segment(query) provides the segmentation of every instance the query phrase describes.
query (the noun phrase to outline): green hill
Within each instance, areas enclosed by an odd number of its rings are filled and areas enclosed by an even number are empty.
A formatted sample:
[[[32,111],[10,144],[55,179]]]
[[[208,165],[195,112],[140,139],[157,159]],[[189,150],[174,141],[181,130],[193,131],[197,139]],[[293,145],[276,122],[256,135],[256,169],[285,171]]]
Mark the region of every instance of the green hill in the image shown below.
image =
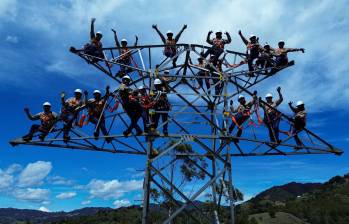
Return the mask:
[[[310,187],[308,192],[297,196],[290,196],[289,190],[286,185],[282,186],[283,190],[281,191],[278,189],[272,188],[267,190],[269,193],[267,198],[260,195],[265,195],[266,191],[257,196],[239,207],[239,213],[243,215],[247,215],[250,217],[254,217],[254,215],[264,213],[275,214],[279,214],[278,212],[288,213],[312,224],[349,224],[349,175],[342,176],[344,177],[338,176],[334,177],[327,182],[320,185],[313,185],[315,188]],[[267,200],[270,199],[274,199],[277,198],[277,200]],[[299,184],[300,187],[305,185]],[[292,187],[296,186],[292,183]],[[269,224],[273,222],[265,222]],[[256,222],[259,223],[266,223],[264,222]],[[290,224],[295,222],[289,222]]]
[[[317,183],[313,184],[305,184],[293,182],[285,185],[273,187],[262,192],[252,199],[244,203],[237,206],[237,220],[236,224],[338,224],[349,224],[349,174],[344,176],[337,176],[322,184]],[[23,223],[18,221],[27,221],[25,223],[44,223],[67,224],[79,224],[83,223],[90,224],[136,224],[141,223],[141,207],[137,206],[131,206],[129,207],[116,209],[96,208],[88,208],[67,213],[44,213],[30,210],[10,209],[0,209],[0,224]],[[163,205],[151,205],[151,223],[157,223],[167,217],[167,211]],[[220,210],[221,223],[227,223],[229,215],[227,207]],[[195,202],[196,206],[200,207],[204,211],[210,211],[212,205],[202,202]],[[196,223],[186,219],[183,214],[177,218],[176,223]],[[191,207],[191,215],[198,217],[198,213]],[[201,223],[208,223],[204,221]]]

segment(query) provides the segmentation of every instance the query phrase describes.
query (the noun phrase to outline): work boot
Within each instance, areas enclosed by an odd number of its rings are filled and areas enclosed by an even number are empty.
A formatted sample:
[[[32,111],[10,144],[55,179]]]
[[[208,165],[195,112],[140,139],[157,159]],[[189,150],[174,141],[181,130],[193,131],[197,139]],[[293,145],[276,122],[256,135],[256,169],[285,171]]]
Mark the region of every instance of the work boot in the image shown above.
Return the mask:
[[[297,151],[305,147],[304,146],[302,143],[302,145],[298,145],[293,148]]]
[[[40,140],[43,141],[45,140],[46,135],[45,134],[41,134],[39,137]]]
[[[93,134],[96,140],[98,140],[99,136],[99,133],[98,132],[94,132],[94,134]]]
[[[112,137],[106,137],[105,139],[107,143],[111,143],[113,139]]]
[[[22,137],[23,141],[24,141],[28,142],[31,141],[33,136],[31,135],[26,135]]]
[[[151,150],[150,158],[154,158],[159,155],[159,153],[156,149],[152,149],[154,150]]]
[[[128,131],[124,131],[123,134],[126,138],[127,137],[130,135],[130,132]]]
[[[166,130],[163,131],[164,136],[168,136],[168,131]]]
[[[142,131],[137,131],[136,135],[141,136],[139,135],[144,135],[144,132]]]
[[[70,140],[70,136],[66,135],[64,135],[63,138],[64,143],[66,143]]]

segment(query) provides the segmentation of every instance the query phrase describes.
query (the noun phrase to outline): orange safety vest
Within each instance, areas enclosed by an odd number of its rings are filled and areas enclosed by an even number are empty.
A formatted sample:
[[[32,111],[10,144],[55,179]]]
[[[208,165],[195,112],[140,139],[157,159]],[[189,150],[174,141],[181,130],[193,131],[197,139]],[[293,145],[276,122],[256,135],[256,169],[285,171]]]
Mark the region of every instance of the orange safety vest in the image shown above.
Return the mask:
[[[99,42],[96,38],[93,38],[91,41],[92,44],[96,47],[100,49],[102,48],[102,44],[100,40]]]
[[[40,119],[43,126],[47,126],[51,124],[49,123],[55,119],[55,118],[52,112],[50,111],[48,114],[44,113],[44,112],[40,114]]]
[[[101,114],[103,110],[104,104],[104,100],[101,100],[97,101],[93,101],[89,111],[89,115],[91,116],[92,115],[97,115],[97,116]]]
[[[51,112],[47,113],[49,114],[43,113],[40,115],[40,119],[43,123],[47,123],[52,120],[54,119],[53,113]]]
[[[213,41],[213,45],[221,49],[224,49],[224,43],[223,39],[214,38]]]
[[[69,100],[66,102],[68,105],[63,107],[62,109],[62,113],[68,113],[73,112],[74,109],[75,111],[75,107],[77,107],[81,102],[81,100],[77,100],[74,96],[74,98],[67,99]]]
[[[123,60],[129,60],[131,56],[131,52],[127,47],[123,47],[120,52],[121,54],[120,59]]]
[[[176,51],[176,46],[175,48],[176,42],[173,38],[172,40],[167,39],[166,41],[166,45],[172,45],[170,46],[166,46],[164,50],[166,51],[164,52],[168,52],[175,53]]]

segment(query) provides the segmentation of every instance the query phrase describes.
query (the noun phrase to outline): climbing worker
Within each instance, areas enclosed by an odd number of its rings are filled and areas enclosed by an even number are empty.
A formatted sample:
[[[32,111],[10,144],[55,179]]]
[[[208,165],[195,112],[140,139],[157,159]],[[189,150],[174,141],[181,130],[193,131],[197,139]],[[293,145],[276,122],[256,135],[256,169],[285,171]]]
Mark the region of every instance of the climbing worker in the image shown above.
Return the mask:
[[[35,124],[32,125],[28,134],[22,137],[24,141],[31,141],[33,137],[33,135],[37,132],[41,132],[40,136],[39,134],[39,139],[43,142],[45,138],[53,128],[58,118],[57,114],[56,113],[51,111],[51,105],[49,102],[45,102],[44,104],[43,102],[43,112],[38,113],[34,115],[30,114],[29,108],[24,108],[24,110],[28,118],[33,121],[36,120],[41,120],[41,125]]]
[[[163,87],[163,91],[169,93],[171,89],[169,85],[172,81],[173,82],[177,80],[177,77],[172,75],[171,75],[169,70],[165,70],[161,76],[159,76],[160,81],[161,80]]]
[[[222,81],[223,75],[222,77],[223,70],[222,65],[223,62],[220,58],[215,65],[216,69],[215,71],[211,66],[210,68],[213,85],[215,85],[215,97],[219,97],[219,96],[221,93],[223,85]]]
[[[200,71],[196,74],[197,78],[196,79],[199,85],[197,88],[197,89],[201,89],[204,90],[203,81],[205,81],[206,89],[208,90],[208,94],[210,94],[211,93],[210,88],[210,74],[207,70],[207,65],[204,59],[205,58],[200,57],[196,60],[198,60],[198,64],[196,66],[204,70],[198,70]],[[207,71],[204,71],[205,70]]]
[[[97,140],[98,139],[100,131],[101,131],[104,136],[108,136],[108,132],[105,125],[105,117],[104,112],[106,105],[106,103],[110,94],[110,88],[108,85],[106,88],[106,92],[104,96],[102,96],[101,91],[97,90],[93,90],[93,95],[94,97],[88,100],[87,99],[87,95],[88,95],[87,91],[84,92],[85,96],[85,104],[88,110],[88,121],[95,125],[94,136]],[[112,139],[108,137],[105,138],[105,139],[107,143],[110,143]]]
[[[183,32],[187,27],[187,25],[185,24],[177,35],[173,38],[174,33],[170,30],[168,30],[166,34],[167,36],[167,40],[164,36],[159,30],[156,24],[152,25],[152,27],[157,32],[161,39],[164,45],[166,45],[164,49],[164,55],[167,57],[172,58],[172,61],[173,67],[176,67],[176,62],[178,58],[177,53],[177,49],[176,44],[178,43],[179,39]]]
[[[138,123],[138,121],[141,117],[143,109],[142,108],[138,94],[139,94],[138,90],[136,89],[137,90],[133,90],[131,94],[129,94],[129,98],[128,102],[125,106],[125,111],[128,115],[131,120],[131,124],[128,127],[123,133],[124,136],[126,137],[130,135],[133,129],[137,130],[136,131],[136,135],[142,135],[143,133],[142,129],[141,129],[137,123]]]
[[[275,66],[275,62],[273,59],[274,51],[273,47],[272,49],[268,43],[265,43],[264,47],[263,45],[263,49],[260,53],[260,55],[256,62],[256,66],[264,71],[265,69],[264,74],[268,74],[269,73],[267,70],[267,69]]]
[[[126,75],[122,77],[122,82],[119,87],[117,91],[120,98],[120,101],[126,114],[128,115],[131,121],[131,123],[128,127],[123,133],[123,135],[127,137],[131,134],[132,129],[136,129],[137,135],[141,135],[143,133],[141,129],[137,123],[142,113],[142,108],[139,101],[138,94],[138,90],[134,91],[130,88],[130,86],[131,78],[127,75]]]
[[[154,128],[156,129],[158,126],[160,117],[162,118],[163,128],[163,133],[166,137],[168,134],[168,114],[171,108],[171,106],[168,100],[166,92],[163,91],[163,85],[161,80],[159,79],[155,79],[154,82],[154,87],[155,89],[154,94],[156,99],[152,100],[155,101],[153,109],[155,110],[155,113],[153,117]]]
[[[294,64],[294,62],[293,61],[289,62],[288,59],[287,53],[292,52],[300,51],[304,54],[305,50],[304,48],[285,48],[285,41],[281,40],[278,43],[278,48],[274,49],[274,53],[276,65],[277,67],[281,67],[286,66],[290,64]]]
[[[132,91],[132,89],[130,87],[131,78],[127,75],[126,75],[122,77],[122,82],[119,87],[117,91],[118,91],[118,95],[120,96],[121,102],[122,105],[124,109],[127,104],[129,100],[129,96]]]
[[[279,143],[279,125],[281,117],[280,118],[281,114],[277,111],[275,109],[281,104],[283,100],[283,97],[281,93],[281,87],[278,87],[277,90],[278,94],[278,98],[274,103],[273,98],[273,97],[271,93],[266,94],[265,98],[267,103],[263,105],[264,114],[264,118],[263,120],[268,129],[270,141],[275,143]]]
[[[212,45],[212,47],[208,49],[205,53],[201,52],[201,56],[204,58],[205,58],[209,55],[211,55],[213,65],[216,66],[216,64],[220,56],[224,51],[224,49],[225,45],[231,43],[231,37],[229,33],[227,32],[225,32],[227,39],[223,39],[222,35],[222,31],[218,31],[215,33],[216,37],[212,39],[210,37],[213,32],[214,31],[209,31],[207,35],[207,37],[206,42],[211,45]]]
[[[77,88],[74,92],[74,97],[68,98],[70,99],[65,100],[65,94],[63,91],[61,94],[61,103],[62,105],[60,117],[64,123],[63,128],[63,138],[66,143],[70,138],[69,133],[75,120],[76,125],[78,122],[78,118],[79,112],[82,108],[83,107],[82,94],[82,90]]]
[[[101,59],[99,58],[104,58],[104,54],[102,48],[102,44],[101,40],[103,36],[101,31],[97,31],[95,34],[94,28],[94,24],[96,20],[95,18],[92,18],[91,21],[90,36],[91,42],[84,45],[84,53],[89,55],[93,56],[91,60],[94,63],[98,62]]]
[[[238,33],[247,48],[246,52],[247,56],[247,62],[249,70],[249,75],[254,77],[253,70],[254,72],[253,63],[254,60],[259,58],[259,55],[261,51],[264,51],[258,42],[258,37],[257,39],[256,35],[251,34],[249,40],[246,39],[242,33],[240,29]]]
[[[142,112],[141,116],[143,121],[144,128],[144,132],[148,134],[150,126],[149,109],[153,107],[155,102],[153,101],[151,101],[151,99],[147,92],[148,87],[143,85],[139,87],[140,98],[140,102],[142,107]]]
[[[127,39],[122,39],[121,42],[119,42],[116,31],[113,29],[111,29],[114,34],[114,38],[116,46],[119,50],[119,58],[115,61],[118,63],[120,63],[126,65],[126,66],[121,65],[120,66],[120,70],[117,74],[116,76],[121,77],[122,77],[133,70],[127,66],[131,66],[132,54],[131,50],[127,47],[128,43]],[[138,37],[139,36],[135,35],[136,40],[135,41],[134,47],[136,47],[138,43]]]
[[[252,106],[255,105],[257,98],[257,91],[254,91],[252,98],[252,100],[248,102],[246,102],[245,98],[243,95],[239,95],[238,99],[239,105],[236,109],[234,109],[232,100],[230,103],[231,105],[231,112],[233,115],[231,116],[232,122],[229,128],[229,133],[230,133],[234,130],[235,126],[238,126],[238,131],[236,135],[236,137],[241,137],[243,130],[243,125],[246,120],[250,117],[251,111]],[[239,142],[239,139],[236,139],[235,142]]]
[[[303,144],[302,142],[298,136],[298,133],[304,129],[306,125],[306,120],[307,114],[305,110],[305,106],[303,101],[298,101],[295,108],[292,104],[294,103],[291,100],[289,103],[290,110],[291,109],[295,114],[293,118],[293,123],[291,127],[291,133],[294,137],[297,147],[295,147],[295,149],[299,149],[305,146]]]

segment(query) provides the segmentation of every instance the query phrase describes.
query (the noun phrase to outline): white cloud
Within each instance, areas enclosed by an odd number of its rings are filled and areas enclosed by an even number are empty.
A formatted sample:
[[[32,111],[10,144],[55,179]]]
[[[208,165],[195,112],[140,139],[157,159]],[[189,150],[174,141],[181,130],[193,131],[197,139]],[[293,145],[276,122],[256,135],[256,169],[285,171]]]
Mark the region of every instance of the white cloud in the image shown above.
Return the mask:
[[[51,212],[49,209],[43,206],[42,206],[37,210],[44,212]]]
[[[17,1],[15,0],[2,0],[0,6],[0,18],[7,20],[11,20],[16,15],[17,7]]]
[[[50,194],[50,190],[46,189],[36,188],[27,188],[25,189],[17,189],[13,192],[13,196],[17,199],[19,200],[37,203],[44,203],[49,201]]]
[[[83,185],[74,185],[73,188],[77,190],[80,190],[85,189],[85,186]]]
[[[257,0],[246,1],[242,0],[231,1],[220,0],[203,4],[199,1],[192,1],[180,0],[172,2],[162,1],[151,3],[141,0],[129,2],[122,0],[97,0],[87,4],[83,1],[74,1],[63,4],[42,3],[39,9],[36,3],[30,2],[21,4],[10,0],[5,0],[0,7],[0,16],[9,11],[15,12],[15,8],[20,7],[22,16],[16,18],[17,24],[35,31],[42,31],[44,40],[53,47],[45,49],[45,58],[49,61],[42,65],[46,71],[76,77],[88,74],[94,74],[94,70],[84,64],[77,64],[79,60],[66,51],[71,44],[80,47],[88,40],[89,23],[91,17],[97,17],[96,29],[101,30],[105,33],[103,40],[104,46],[113,46],[113,40],[110,31],[111,26],[117,28],[121,36],[130,37],[137,33],[140,37],[141,44],[159,44],[160,40],[156,33],[151,29],[151,24],[157,23],[162,31],[173,29],[176,33],[183,23],[188,23],[188,28],[183,34],[180,42],[197,43],[204,43],[208,29],[216,30],[220,29],[230,31],[233,41],[227,48],[242,51],[246,50],[236,32],[240,29],[246,34],[254,33],[260,36],[260,42],[268,42],[274,46],[279,39],[285,39],[288,46],[293,47],[306,47],[306,54],[293,53],[290,58],[296,60],[296,66],[281,72],[277,77],[265,82],[260,89],[264,92],[274,90],[277,84],[284,87],[285,101],[303,99],[312,111],[322,109],[325,104],[327,109],[339,107],[346,109],[345,103],[349,98],[349,79],[344,76],[349,70],[347,63],[349,46],[345,44],[348,33],[348,25],[347,12],[349,8],[346,0],[338,0],[335,5],[332,0],[326,0],[319,2],[315,0],[294,2],[271,0],[261,3]],[[251,16],[248,12],[257,5],[261,5]],[[131,7],[132,13],[141,16],[129,17]],[[115,20],[115,11],[119,12],[117,20]],[[338,95],[338,89],[343,91]],[[316,102],[321,99],[321,105]]]
[[[56,196],[57,199],[69,199],[73,198],[78,194],[75,192],[63,192],[65,193],[61,193]]]
[[[39,161],[38,161],[34,163],[29,163],[24,170],[20,173],[18,181],[18,186],[23,187],[27,187],[40,185],[44,182],[43,181],[47,176],[50,172],[52,168],[52,166],[51,162]]]
[[[10,35],[6,37],[5,41],[12,43],[18,43],[18,37],[16,36],[10,36]]]
[[[125,207],[130,205],[131,204],[130,201],[122,199],[123,200],[118,200],[114,201],[113,206],[114,204],[115,208]]]
[[[19,164],[13,164],[11,165],[7,168],[5,172],[8,174],[13,174],[18,172],[22,170],[22,166]]]
[[[81,202],[82,205],[86,205],[91,204],[91,200],[86,200]]]
[[[9,173],[2,171],[0,168],[0,191],[5,190],[11,187],[14,181],[14,179],[12,175],[8,174]]]
[[[52,176],[54,177],[49,177],[48,180],[51,184],[56,185],[63,185],[68,186],[73,184],[73,181],[60,176]]]
[[[107,181],[94,179],[95,180],[91,180],[87,187],[92,198],[99,198],[107,200],[108,199],[117,199],[123,196],[125,193],[133,191],[140,190],[142,187],[143,181],[139,180],[122,181],[116,180]]]

